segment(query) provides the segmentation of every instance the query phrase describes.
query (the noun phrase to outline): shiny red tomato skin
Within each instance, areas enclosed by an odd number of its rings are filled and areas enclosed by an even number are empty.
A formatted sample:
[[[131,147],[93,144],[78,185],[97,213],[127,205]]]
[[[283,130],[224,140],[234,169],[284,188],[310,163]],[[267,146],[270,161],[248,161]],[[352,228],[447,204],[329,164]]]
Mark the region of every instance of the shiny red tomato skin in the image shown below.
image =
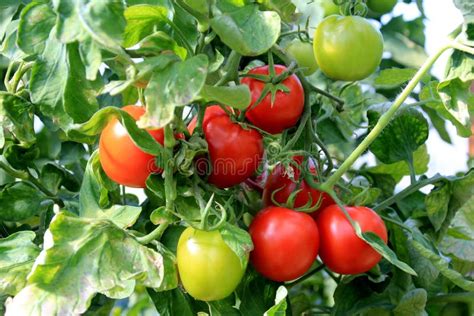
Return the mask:
[[[226,112],[220,106],[211,106],[206,109],[203,121],[203,130],[204,136],[208,144],[210,162],[212,169],[207,180],[210,183],[220,188],[227,188],[238,184],[244,181],[255,173],[262,161],[264,152],[263,139],[260,133],[253,129],[245,129],[237,123],[233,122]],[[192,134],[196,124],[195,118],[189,125],[188,128]]]
[[[345,216],[342,210],[336,205],[332,205],[319,212],[316,221],[319,229],[321,246],[319,256],[329,269],[337,273],[344,274],[360,274],[368,271],[376,265],[381,259],[381,255],[373,249],[366,243],[357,237],[350,223]],[[346,205],[346,209],[351,217],[360,225],[363,232],[372,232],[376,234],[386,243],[388,239],[386,227],[383,221],[377,213],[369,208],[361,206],[350,207]]]
[[[284,84],[290,91],[288,94],[280,90],[276,93],[275,102],[271,104],[271,95],[269,92],[260,103],[253,108],[253,105],[260,97],[262,90],[264,89],[265,83],[257,79],[246,77],[241,80],[241,83],[247,85],[251,92],[251,103],[246,113],[247,120],[257,127],[271,134],[277,134],[296,125],[302,114],[304,107],[304,91],[302,85],[297,76],[293,74],[280,83]],[[262,66],[254,68],[248,72],[250,74],[269,75],[269,66]],[[280,65],[274,65],[276,74],[281,74],[287,67]]]
[[[311,266],[317,256],[319,247],[319,237],[317,225],[313,219],[308,214],[281,207],[271,206],[260,211],[253,220],[249,228],[249,232],[252,238],[254,249],[250,254],[250,258],[251,262],[257,271],[269,279],[280,282],[293,280],[305,274]]]
[[[297,208],[305,206],[311,199],[311,207],[315,206],[321,198],[319,209],[309,215],[316,216],[317,211],[335,203],[334,201],[327,193],[319,191],[311,187],[305,180],[299,181],[301,172],[299,169],[294,166],[290,166],[294,173],[294,179],[291,179],[281,164],[278,164],[270,174],[265,184],[262,197],[263,199],[264,206],[274,205],[272,198],[272,194],[275,201],[280,204],[286,203],[290,195],[297,190],[301,190],[296,196],[294,206],[292,207]],[[296,156],[292,159],[299,165],[301,165],[304,157]],[[310,160],[309,165],[310,173],[316,173],[314,163]]]
[[[102,167],[107,176],[114,181],[120,184],[131,187],[143,188],[147,187],[145,183],[148,176],[152,173],[159,173],[163,171],[155,165],[155,157],[149,154],[144,152],[135,145],[125,129],[117,119],[112,119],[103,130],[100,137],[99,146],[99,156]],[[137,120],[145,113],[145,108],[140,106],[130,105],[121,108]],[[147,130],[152,137],[156,139],[160,144],[164,144],[164,134],[163,129]]]

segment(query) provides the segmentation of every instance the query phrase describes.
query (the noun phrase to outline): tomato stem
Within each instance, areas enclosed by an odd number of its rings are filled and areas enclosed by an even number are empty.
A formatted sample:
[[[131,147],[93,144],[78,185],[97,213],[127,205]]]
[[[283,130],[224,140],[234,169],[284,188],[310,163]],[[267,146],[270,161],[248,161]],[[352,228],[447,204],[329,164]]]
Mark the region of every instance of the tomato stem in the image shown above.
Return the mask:
[[[18,88],[18,86],[22,78],[25,74],[28,71],[33,67],[33,63],[26,63],[22,62],[19,67],[17,71],[15,73],[12,80],[13,81],[10,87],[12,93],[16,93]]]
[[[335,172],[322,185],[323,190],[328,190],[332,188],[345,173],[345,172],[349,170],[354,163],[367,149],[389,123],[397,111],[429,70],[442,53],[451,47],[449,46],[444,46],[426,60],[422,67],[417,72],[394,102],[387,112],[382,115],[377,123],[367,136],[356,148]]]
[[[325,264],[322,264],[320,265],[311,271],[307,273],[303,276],[296,280],[285,284],[286,287],[290,288],[306,280],[315,274],[322,270],[326,267]]]
[[[216,86],[220,86],[225,84],[230,81],[236,81],[237,84],[238,82],[238,71],[240,63],[241,58],[242,56],[238,53],[236,51],[232,50],[227,60],[227,62],[223,69],[224,73],[224,74],[215,85]]]
[[[140,237],[136,237],[136,240],[141,244],[145,245],[155,240],[160,239],[165,230],[169,227],[169,223],[165,222],[155,228],[153,231],[146,235]]]
[[[434,183],[441,181],[444,177],[440,175],[437,175],[431,178],[422,180],[415,183],[409,186],[395,195],[394,195],[382,202],[377,205],[373,208],[375,211],[379,211],[384,209],[388,207],[396,202],[417,191],[421,188]]]

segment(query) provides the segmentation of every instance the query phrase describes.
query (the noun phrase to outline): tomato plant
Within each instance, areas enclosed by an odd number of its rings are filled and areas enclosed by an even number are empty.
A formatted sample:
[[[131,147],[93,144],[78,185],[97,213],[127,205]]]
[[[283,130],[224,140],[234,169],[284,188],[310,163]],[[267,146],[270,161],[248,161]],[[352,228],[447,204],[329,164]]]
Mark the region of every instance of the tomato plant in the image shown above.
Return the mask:
[[[250,259],[256,270],[271,280],[280,281],[288,281],[293,280],[305,274],[317,257],[319,246],[319,237],[317,225],[310,216],[304,213],[281,207],[269,206],[258,213],[250,225],[249,230],[254,245],[254,249],[250,255]]]
[[[320,255],[322,261],[333,271],[342,274],[358,274],[366,272],[375,266],[382,258],[380,254],[373,249],[366,243],[357,236],[351,224],[339,206],[335,205],[331,205],[318,213],[317,218],[317,222],[321,240]],[[376,234],[386,243],[388,239],[386,227],[382,219],[372,210],[366,207],[346,207],[347,212],[353,220],[359,224],[363,233],[370,232]]]
[[[254,125],[270,133],[275,134],[279,133],[295,125],[301,116],[304,105],[304,92],[301,83],[296,75],[292,74],[280,83],[285,87],[281,88],[277,86],[271,87],[277,91],[269,92],[261,99],[262,93],[265,94],[266,83],[260,80],[250,77],[243,78],[241,82],[250,88],[252,100],[246,112],[246,118]],[[269,75],[269,70],[268,66],[262,66],[250,70],[248,73],[254,75]],[[275,73],[278,75],[285,71],[287,67],[280,65],[275,65]],[[288,91],[281,90],[286,88]]]
[[[282,164],[278,164],[269,175],[264,187],[262,198],[264,205],[267,206],[274,205],[274,202],[281,204],[286,204],[292,193],[298,191],[294,199],[293,208],[299,208],[304,207],[322,209],[334,203],[333,199],[326,193],[318,190],[312,187],[303,179],[301,179],[301,165],[303,162],[303,157],[297,156],[292,158],[299,166],[290,165],[287,171]],[[317,171],[313,161],[308,162],[309,171],[314,174]],[[316,214],[316,210],[310,214],[314,217]]]
[[[195,298],[200,300],[209,301],[222,299],[230,295],[235,289],[242,278],[245,271],[240,262],[236,254],[226,245],[218,231],[202,231],[189,227],[180,236],[177,248],[177,263],[181,280],[186,291]]]
[[[286,315],[417,315],[474,314],[474,230],[473,219],[474,174],[471,160],[463,163],[464,156],[449,151],[455,174],[440,164],[434,141],[460,145],[459,137],[472,137],[474,47],[472,0],[453,1],[461,13],[442,46],[428,54],[424,47],[434,38],[425,21],[439,23],[426,6],[435,4],[419,0],[406,0],[390,15],[395,1],[337,0],[308,1],[104,0],[77,1],[63,0],[3,0],[0,9],[0,315]],[[447,63],[443,75],[431,69],[442,57]]]
[[[381,33],[371,25],[368,21],[363,18],[355,16],[344,17],[340,16],[329,16],[323,20],[316,30],[314,36],[314,51],[317,62],[323,73],[331,79],[349,81],[361,80],[367,77],[373,73],[379,65],[382,57],[383,49],[383,39]]]
[[[125,129],[117,119],[113,119],[107,125],[101,133],[99,144],[99,155],[101,164],[104,171],[111,179],[120,184],[132,187],[138,187],[142,188],[146,187],[145,181],[151,173],[162,172],[156,165],[154,161],[155,157],[142,151],[135,145]],[[129,114],[137,121],[145,112],[145,108],[137,106],[126,106],[122,109]],[[149,130],[149,132],[159,143],[163,144],[164,140],[164,134],[162,129]]]
[[[255,173],[261,162],[263,154],[263,142],[260,133],[252,129],[246,129],[231,120],[226,112],[218,106],[212,106],[207,109],[202,121],[203,132],[209,148],[209,157],[211,168],[208,178],[209,182],[221,188],[231,187],[244,181]],[[189,126],[190,130],[194,131],[196,119]],[[198,160],[198,165],[206,163],[202,160]],[[205,169],[205,166],[200,168]]]

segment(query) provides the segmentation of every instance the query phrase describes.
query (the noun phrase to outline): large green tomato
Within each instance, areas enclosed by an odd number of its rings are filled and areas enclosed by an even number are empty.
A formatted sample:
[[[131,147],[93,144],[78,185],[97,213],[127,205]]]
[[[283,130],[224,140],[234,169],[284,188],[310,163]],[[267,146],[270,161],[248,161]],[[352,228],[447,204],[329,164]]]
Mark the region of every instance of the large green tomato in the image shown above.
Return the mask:
[[[331,0],[320,0],[320,4],[324,12],[324,17],[331,16],[329,15],[339,14],[340,10],[338,5],[337,5]]]
[[[288,44],[286,48],[286,52],[296,61],[299,67],[303,68],[304,75],[308,76],[314,73],[318,68],[318,66],[315,58],[313,49],[311,43],[307,42],[303,42],[299,39],[295,39]]]
[[[326,76],[334,80],[354,81],[364,79],[373,73],[379,65],[383,54],[383,38],[380,32],[365,19],[357,16],[340,16],[334,15],[326,18],[320,23],[315,32],[314,39],[314,50],[317,62],[320,68]]]
[[[383,14],[391,12],[394,7],[397,3],[397,0],[367,0],[367,5],[370,10],[375,13],[379,14]]]
[[[235,290],[244,274],[245,270],[242,266],[238,257],[224,242],[219,231],[203,231],[188,227],[181,235],[178,242],[177,253],[177,261],[180,278],[184,287],[189,294],[196,299],[206,301],[220,300],[228,296]]]

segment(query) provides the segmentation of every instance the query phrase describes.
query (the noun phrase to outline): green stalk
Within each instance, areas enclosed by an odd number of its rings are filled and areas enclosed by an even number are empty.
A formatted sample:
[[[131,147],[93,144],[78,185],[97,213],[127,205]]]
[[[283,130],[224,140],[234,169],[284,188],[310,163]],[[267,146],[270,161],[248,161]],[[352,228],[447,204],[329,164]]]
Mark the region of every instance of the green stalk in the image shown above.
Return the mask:
[[[176,190],[174,181],[173,176],[173,170],[174,166],[173,161],[173,148],[175,144],[175,140],[173,132],[170,123],[164,127],[164,170],[165,192],[165,196],[166,202],[165,204],[166,210],[173,214],[174,214],[174,201],[176,197]],[[165,221],[148,234],[141,237],[136,238],[138,242],[145,245],[157,239],[159,239],[170,224],[170,223]]]
[[[444,177],[440,175],[439,175],[434,176],[434,177],[416,182],[393,196],[380,203],[373,208],[375,211],[379,211],[384,209],[404,198],[417,191],[421,188],[434,183],[438,182],[444,178]]]
[[[144,244],[145,245],[156,239],[160,239],[165,230],[168,228],[169,224],[170,223],[165,222],[156,227],[152,232],[146,235],[141,237],[137,237],[136,239],[140,244]]]
[[[322,186],[322,190],[328,190],[332,188],[344,174],[354,163],[368,148],[373,141],[377,138],[382,131],[389,123],[397,111],[410,94],[415,88],[434,63],[440,56],[444,52],[452,46],[446,45],[428,59],[418,71],[394,102],[387,112],[382,115],[377,123],[368,135],[349,156],[337,170],[333,175],[328,178],[326,182]]]
[[[26,72],[30,70],[33,66],[33,63],[28,63],[26,64],[22,63],[19,68],[14,75],[12,80],[13,80],[12,84],[11,84],[10,88],[13,93],[16,93],[19,83]]]
[[[326,267],[325,264],[322,264],[317,267],[303,276],[296,280],[286,284],[284,285],[288,288],[290,288],[306,280],[315,274],[322,270]]]
[[[219,86],[223,85],[232,80],[238,80],[238,70],[240,63],[241,58],[242,56],[238,53],[236,51],[232,50],[229,56],[226,64],[223,69],[224,73],[224,74],[220,79],[215,85],[215,86]]]

